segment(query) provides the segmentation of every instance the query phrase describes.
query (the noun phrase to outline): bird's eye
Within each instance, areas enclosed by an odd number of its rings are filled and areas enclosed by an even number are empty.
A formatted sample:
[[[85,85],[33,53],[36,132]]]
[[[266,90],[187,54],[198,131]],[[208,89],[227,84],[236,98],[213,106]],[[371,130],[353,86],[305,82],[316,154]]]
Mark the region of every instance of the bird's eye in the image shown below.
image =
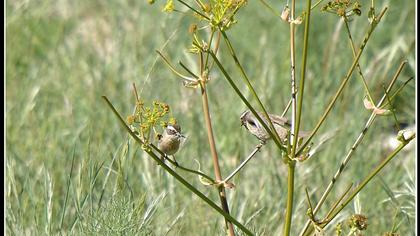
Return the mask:
[[[168,132],[168,134],[173,135],[177,132],[176,131],[171,129],[169,129]]]
[[[252,126],[256,126],[255,122],[251,120],[250,119],[249,124]]]

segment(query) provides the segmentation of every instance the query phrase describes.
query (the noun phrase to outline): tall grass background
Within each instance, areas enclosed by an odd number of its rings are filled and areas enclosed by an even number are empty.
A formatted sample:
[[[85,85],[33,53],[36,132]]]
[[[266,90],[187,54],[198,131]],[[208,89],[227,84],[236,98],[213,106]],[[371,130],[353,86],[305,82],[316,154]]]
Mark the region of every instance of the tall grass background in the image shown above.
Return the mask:
[[[126,134],[100,97],[105,94],[124,115],[130,114],[135,102],[131,84],[136,82],[141,97],[147,101],[158,100],[168,103],[174,115],[188,138],[177,155],[177,161],[186,166],[197,168],[197,160],[204,172],[211,173],[212,167],[198,90],[184,88],[154,51],[158,48],[175,61],[181,60],[187,62],[193,58],[185,51],[191,42],[188,32],[190,15],[179,13],[167,15],[162,13],[159,4],[151,6],[145,1],[91,1],[44,0],[40,1],[6,1],[6,233],[13,235],[67,234],[190,235],[223,235],[223,219],[158,167]],[[249,1],[247,6],[238,13],[238,22],[229,33],[241,60],[263,102],[271,113],[281,113],[290,98],[289,72],[288,25],[269,12],[259,1]],[[355,74],[320,133],[337,130],[333,140],[324,144],[323,149],[308,161],[296,167],[295,203],[292,234],[297,234],[307,219],[304,188],[308,187],[317,199],[338,167],[343,156],[360,132],[370,112],[363,108],[363,87]],[[284,216],[287,167],[282,162],[272,144],[268,144],[233,181],[237,187],[227,192],[231,214],[255,232],[264,235],[280,234]],[[414,235],[415,209],[415,155],[412,149],[403,153],[362,191],[354,205],[348,206],[335,223],[360,210],[370,218],[366,235],[377,235],[390,230],[398,222],[400,235]],[[312,14],[311,36],[305,96],[312,97],[303,103],[303,130],[310,130],[315,124],[352,61],[352,55],[344,28],[334,15],[322,13],[317,8]],[[376,1],[378,9],[388,4],[389,10],[369,42],[360,64],[377,100],[383,93],[381,83],[390,80],[401,60],[408,59],[408,64],[398,84],[415,75],[414,1]],[[209,86],[210,107],[222,172],[225,177],[259,142],[240,125],[239,116],[246,108],[231,91],[221,74],[216,73]],[[357,183],[387,154],[386,136],[396,134],[392,116],[378,118],[356,155],[326,204],[331,204],[350,182]],[[410,83],[394,104],[399,121],[413,125],[415,113],[415,85]],[[359,23],[366,22],[367,11],[349,24],[356,42],[360,41],[364,33]],[[233,62],[226,59],[225,65],[233,75],[238,75]],[[201,190],[214,199],[218,196],[204,185]],[[267,1],[280,11],[286,2]],[[198,177],[182,173],[198,187]],[[303,36],[303,27],[298,27],[297,42]],[[297,10],[303,9],[299,2]]]

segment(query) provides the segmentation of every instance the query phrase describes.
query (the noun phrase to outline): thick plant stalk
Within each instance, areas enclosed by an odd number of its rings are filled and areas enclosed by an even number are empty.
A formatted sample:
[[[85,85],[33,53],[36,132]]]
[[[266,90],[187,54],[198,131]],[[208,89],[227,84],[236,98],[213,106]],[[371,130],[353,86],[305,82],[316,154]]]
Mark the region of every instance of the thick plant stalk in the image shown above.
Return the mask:
[[[295,131],[296,119],[296,107],[297,103],[296,98],[297,89],[296,91],[295,70],[295,24],[292,22],[290,22],[290,46],[291,76],[291,97],[292,117],[291,132],[290,145],[294,146],[293,145],[296,136],[294,135]],[[291,227],[292,215],[293,210],[294,186],[294,179],[295,161],[291,159],[294,157],[289,155],[288,166],[288,179],[287,192],[286,211],[284,227],[283,235],[289,236]],[[293,21],[295,17],[295,0],[292,0],[291,7],[291,12],[290,19]]]
[[[291,223],[293,207],[293,202],[294,196],[293,198],[294,190],[294,183],[295,161],[290,161],[290,163],[288,163],[288,190],[287,197],[286,216],[285,220],[286,219],[284,227],[284,234],[282,235],[290,235]]]
[[[201,82],[201,91],[202,103],[207,132],[209,144],[213,162],[215,177],[216,181],[219,182],[223,181],[222,177],[219,164],[218,156],[215,143],[211,120],[209,110],[208,100],[205,82]],[[219,197],[222,205],[222,209],[228,214],[230,214],[228,204],[227,202],[225,189],[223,185],[218,186]],[[233,225],[226,217],[225,219],[226,226],[230,236],[235,235]]]
[[[305,21],[305,26],[303,47],[302,66],[301,78],[299,88],[299,95],[296,101],[296,94],[297,90],[295,86],[295,58],[294,35],[295,37],[294,23],[290,23],[291,51],[291,69],[292,99],[291,97],[292,105],[292,124],[291,131],[292,133],[290,142],[292,146],[290,156],[292,160],[289,160],[288,167],[288,193],[286,213],[286,219],[284,231],[284,235],[290,235],[291,222],[293,209],[294,175],[295,169],[295,157],[297,145],[297,135],[299,132],[302,109],[304,91],[305,79],[306,66],[308,46],[309,30],[310,17],[311,5],[311,0],[307,0],[307,7]],[[293,0],[292,5],[291,14],[292,20],[294,20],[295,10],[295,1]]]

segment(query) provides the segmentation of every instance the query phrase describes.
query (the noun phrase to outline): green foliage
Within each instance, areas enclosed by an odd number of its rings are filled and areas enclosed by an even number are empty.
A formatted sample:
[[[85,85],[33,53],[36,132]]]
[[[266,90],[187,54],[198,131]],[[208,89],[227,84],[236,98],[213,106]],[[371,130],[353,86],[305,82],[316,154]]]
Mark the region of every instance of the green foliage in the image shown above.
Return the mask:
[[[141,197],[137,201],[128,198],[122,194],[116,194],[104,204],[103,204],[101,208],[93,212],[89,212],[81,216],[83,220],[80,229],[80,233],[91,235],[154,235],[150,223],[150,218],[153,214],[149,216],[144,213],[146,213],[145,204],[145,198]]]

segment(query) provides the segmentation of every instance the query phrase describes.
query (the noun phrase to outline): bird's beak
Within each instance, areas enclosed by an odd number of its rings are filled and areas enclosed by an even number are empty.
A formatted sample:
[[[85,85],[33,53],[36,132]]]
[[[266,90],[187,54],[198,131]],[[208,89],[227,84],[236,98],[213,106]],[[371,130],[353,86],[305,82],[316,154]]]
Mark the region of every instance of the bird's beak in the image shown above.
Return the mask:
[[[186,138],[186,136],[182,135],[184,134],[178,133],[177,134],[178,137]]]

